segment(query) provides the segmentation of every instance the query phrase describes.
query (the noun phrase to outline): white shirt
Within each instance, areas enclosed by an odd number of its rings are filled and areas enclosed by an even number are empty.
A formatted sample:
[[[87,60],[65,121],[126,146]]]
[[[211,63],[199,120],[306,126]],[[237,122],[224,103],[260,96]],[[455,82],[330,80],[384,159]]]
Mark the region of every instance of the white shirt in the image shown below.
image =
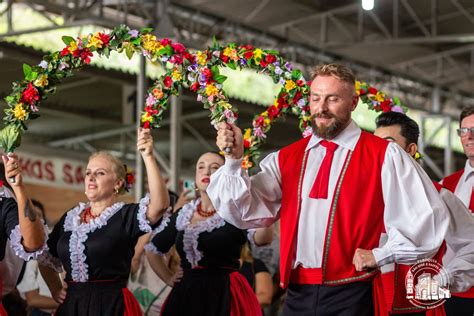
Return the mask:
[[[383,195],[385,204],[384,219],[387,236],[381,236],[380,247],[373,249],[373,253],[379,266],[393,262],[411,264],[421,258],[434,256],[444,238],[449,222],[445,206],[429,178],[420,166],[406,153],[398,145],[390,143],[387,148],[381,174]],[[224,166],[211,176],[211,181],[207,191],[215,207],[220,215],[235,226],[242,228],[266,227],[278,219],[282,193],[281,186],[281,175],[278,162],[278,151],[267,156],[260,164],[261,172],[251,177],[241,167],[241,160],[226,159]],[[308,268],[321,268],[326,227],[329,211],[337,180],[341,171],[343,163],[349,151],[353,151],[360,137],[361,130],[353,121],[343,131],[332,140],[339,145],[334,154],[330,174],[327,199],[310,199],[309,194],[325,153],[325,148],[320,145],[321,138],[313,135],[306,148],[309,152],[302,189],[302,204],[299,217],[296,256],[293,266],[301,265]],[[359,179],[362,186],[364,179]]]
[[[473,185],[474,187],[474,168],[470,164],[468,159],[465,165],[464,171],[456,187],[454,192],[457,197],[469,208]]]
[[[449,282],[449,289],[453,292],[464,292],[474,285],[474,217],[469,209],[464,205],[462,201],[458,198],[449,190],[442,188],[440,192],[440,196],[445,204],[449,213],[450,224],[445,239],[447,247],[447,251],[443,258],[443,265],[448,275],[448,279],[438,279],[444,281],[442,285]],[[382,267],[382,273],[386,273],[394,270],[394,265],[390,264]]]

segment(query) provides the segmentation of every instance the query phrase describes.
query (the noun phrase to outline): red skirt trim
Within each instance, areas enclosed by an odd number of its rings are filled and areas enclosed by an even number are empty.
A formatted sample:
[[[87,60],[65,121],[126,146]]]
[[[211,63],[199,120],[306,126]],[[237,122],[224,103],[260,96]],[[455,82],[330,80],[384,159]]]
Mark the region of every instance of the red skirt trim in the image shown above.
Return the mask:
[[[244,276],[238,272],[232,272],[230,275],[231,308],[230,316],[245,316],[249,315],[262,316],[262,311],[260,305],[258,302],[257,298],[251,288]]]
[[[122,288],[122,290],[124,301],[125,308],[124,312],[124,316],[141,316],[144,314],[143,313],[138,302],[131,292],[130,292],[128,288]]]

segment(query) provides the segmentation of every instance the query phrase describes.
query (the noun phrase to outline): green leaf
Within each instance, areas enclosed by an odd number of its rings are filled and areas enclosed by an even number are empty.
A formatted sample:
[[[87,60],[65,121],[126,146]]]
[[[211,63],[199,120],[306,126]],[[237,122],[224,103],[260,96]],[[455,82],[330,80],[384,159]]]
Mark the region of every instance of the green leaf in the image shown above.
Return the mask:
[[[393,102],[395,105],[399,105],[400,107],[401,103],[401,102],[399,98],[397,97],[393,97]]]
[[[74,38],[69,36],[64,36],[63,35],[62,40],[65,44],[69,46],[71,42],[75,42]]]
[[[110,56],[110,49],[107,47],[106,46],[103,50],[103,53],[105,57],[109,58]]]
[[[132,58],[134,54],[134,50],[129,46],[127,46],[125,50],[126,50],[126,55],[129,59],[133,59]]]
[[[237,66],[236,68],[236,64],[233,60],[231,63],[230,61],[227,65],[227,67],[233,70],[236,70]]]
[[[32,70],[31,66],[30,66],[27,64],[23,64],[23,72],[25,77],[27,77],[31,74]]]
[[[217,76],[213,76],[215,81],[220,84],[222,84],[227,78],[226,76],[222,75],[215,75]]]
[[[299,79],[302,75],[301,71],[299,70],[293,70],[292,73],[292,78],[297,79]]]
[[[32,81],[36,80],[39,74],[37,74],[39,73],[34,71],[32,72],[31,72],[24,78],[28,81]]]
[[[141,34],[147,34],[152,32],[153,30],[153,28],[141,28],[140,31]]]

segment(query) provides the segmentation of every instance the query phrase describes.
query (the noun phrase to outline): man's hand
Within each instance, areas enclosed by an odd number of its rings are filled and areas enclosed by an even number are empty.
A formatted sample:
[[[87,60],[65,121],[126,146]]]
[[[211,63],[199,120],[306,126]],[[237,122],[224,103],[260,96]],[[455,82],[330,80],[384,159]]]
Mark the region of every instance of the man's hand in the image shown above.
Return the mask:
[[[355,265],[356,271],[363,271],[374,268],[377,268],[377,266],[375,258],[372,251],[358,248],[355,252],[353,259],[353,264]]]
[[[218,148],[222,150],[227,158],[238,159],[242,158],[244,149],[243,144],[243,138],[242,131],[237,126],[232,124],[228,124],[224,122],[220,122],[218,126],[218,132],[216,142]],[[226,152],[225,148],[230,148],[230,153]]]

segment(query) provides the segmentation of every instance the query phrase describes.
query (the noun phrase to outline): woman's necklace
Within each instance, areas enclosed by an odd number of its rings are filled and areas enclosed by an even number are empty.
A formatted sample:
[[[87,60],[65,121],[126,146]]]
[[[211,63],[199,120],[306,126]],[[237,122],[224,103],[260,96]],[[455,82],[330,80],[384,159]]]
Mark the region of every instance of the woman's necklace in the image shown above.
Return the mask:
[[[202,210],[201,203],[199,203],[196,210],[198,214],[202,217],[206,218],[212,216],[216,213],[216,210],[208,211],[206,211]]]
[[[82,222],[85,223],[89,223],[89,221],[94,219],[101,215],[100,214],[96,215],[92,214],[91,209],[91,207],[87,207],[81,214],[80,217]]]

